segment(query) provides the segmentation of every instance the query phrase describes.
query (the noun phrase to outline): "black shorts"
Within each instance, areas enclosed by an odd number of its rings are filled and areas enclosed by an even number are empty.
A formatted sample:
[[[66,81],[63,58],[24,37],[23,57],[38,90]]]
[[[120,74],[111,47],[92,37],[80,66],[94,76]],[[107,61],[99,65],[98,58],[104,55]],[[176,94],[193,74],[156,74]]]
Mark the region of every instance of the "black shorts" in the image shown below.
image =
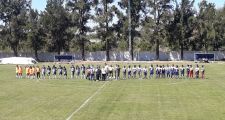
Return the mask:
[[[75,72],[76,71],[72,71],[71,73],[74,77]]]
[[[62,75],[62,72],[59,72],[59,75]]]
[[[56,72],[53,72],[53,75],[56,75]]]

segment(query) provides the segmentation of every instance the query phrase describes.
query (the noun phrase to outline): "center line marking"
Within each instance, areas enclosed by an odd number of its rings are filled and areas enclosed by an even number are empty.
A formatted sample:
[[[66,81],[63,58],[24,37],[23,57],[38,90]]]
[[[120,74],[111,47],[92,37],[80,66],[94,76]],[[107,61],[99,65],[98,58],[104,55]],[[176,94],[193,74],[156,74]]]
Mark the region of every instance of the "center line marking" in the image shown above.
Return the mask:
[[[93,94],[86,100],[81,104],[79,108],[78,108],[72,113],[71,114],[68,118],[65,119],[68,120],[69,120],[78,112],[87,104],[88,104],[91,99],[101,91],[101,89],[105,88],[104,87],[108,82],[109,81],[105,82],[101,87],[99,87],[97,91]]]

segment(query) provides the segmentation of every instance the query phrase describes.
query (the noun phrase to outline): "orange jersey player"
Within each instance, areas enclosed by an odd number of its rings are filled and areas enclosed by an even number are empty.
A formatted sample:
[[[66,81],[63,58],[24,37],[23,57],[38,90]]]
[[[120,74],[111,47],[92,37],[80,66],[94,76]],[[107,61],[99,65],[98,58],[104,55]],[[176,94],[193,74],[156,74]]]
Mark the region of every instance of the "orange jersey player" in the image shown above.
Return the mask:
[[[22,78],[22,75],[23,71],[21,66],[19,66],[18,71],[18,77],[21,78]]]
[[[32,73],[34,79],[35,77],[36,79],[36,70],[34,65],[32,68],[33,75]]]
[[[38,65],[36,68],[36,78],[39,79],[40,79],[40,73],[41,71]]]
[[[19,72],[19,67],[20,66],[16,65],[16,77],[17,79],[19,75],[18,70]]]
[[[26,71],[26,78],[29,78],[29,66],[27,66],[25,67]]]

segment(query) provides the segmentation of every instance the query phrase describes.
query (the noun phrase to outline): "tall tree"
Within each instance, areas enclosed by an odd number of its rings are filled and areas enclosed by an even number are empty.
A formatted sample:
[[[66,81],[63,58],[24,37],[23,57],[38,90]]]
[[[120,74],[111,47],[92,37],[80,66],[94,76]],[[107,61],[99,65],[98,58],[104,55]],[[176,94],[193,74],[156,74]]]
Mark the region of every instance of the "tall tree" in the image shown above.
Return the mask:
[[[216,15],[215,5],[213,3],[209,3],[206,1],[202,1],[199,5],[200,10],[199,13],[197,17],[198,21],[198,30],[200,41],[202,41],[202,44],[204,48],[205,51],[208,51],[210,46],[212,45],[215,40],[215,27],[214,27]]]
[[[212,46],[214,51],[216,51],[221,50],[222,46],[223,48],[225,44],[225,20],[224,21],[225,15],[225,4],[224,7],[217,10],[216,13],[216,17],[214,23],[215,30],[216,34],[215,39]]]
[[[88,40],[87,36],[87,32],[90,32],[90,28],[91,27],[87,26],[88,20],[90,20],[92,17],[91,12],[91,6],[95,3],[91,0],[68,0],[66,5],[69,12],[71,16],[72,20],[72,27],[74,27],[74,31],[75,35],[74,39],[76,40],[79,45],[81,50],[82,60],[85,60],[85,44]]]
[[[45,10],[42,14],[41,17],[41,21],[43,25],[47,32],[47,36],[49,41],[47,41],[48,46],[50,51],[56,51],[59,55],[62,50],[67,50],[69,49],[68,44],[69,46],[69,40],[68,29],[70,25],[70,20],[66,11],[63,4],[64,4],[64,0],[48,0],[47,3],[46,9]]]
[[[178,0],[175,0],[176,8],[174,9],[173,16],[174,16],[172,21],[171,21],[167,30],[169,31],[169,40],[168,40],[170,48],[171,48],[174,50],[180,50],[180,59],[183,60],[184,56],[183,52],[184,52],[185,49],[188,50],[190,45],[190,43],[189,41],[193,40],[194,32],[192,32],[196,30],[196,26],[195,11],[193,8],[194,2],[194,0],[190,1],[191,0],[182,0],[179,5]],[[180,49],[177,49],[178,48]]]
[[[27,35],[27,39],[26,44],[32,48],[34,52],[36,59],[39,60],[38,57],[38,50],[42,49],[43,48],[45,43],[44,39],[46,35],[45,36],[45,32],[41,24],[40,23],[40,18],[39,14],[37,10],[30,9],[29,13],[29,17],[27,25],[27,31],[28,31]]]
[[[96,10],[94,21],[98,24],[96,28],[95,29],[99,37],[105,44],[106,57],[106,61],[109,61],[110,59],[109,53],[111,48],[110,43],[112,39],[113,31],[113,29],[112,24],[111,26],[114,16],[114,12],[113,12],[116,8],[113,4],[112,6],[113,0],[95,0],[95,12]]]
[[[118,31],[122,32],[118,34],[123,39],[129,40],[128,41],[128,46],[131,59],[132,61],[134,58],[134,38],[136,37],[140,37],[140,30],[136,30],[141,26],[142,22],[141,24],[144,14],[146,14],[146,1],[144,0],[121,0],[118,4],[123,11],[118,11],[116,12],[119,20],[118,21],[117,28],[119,28]],[[122,34],[122,35],[119,34],[123,33]],[[126,12],[123,12],[124,11]]]
[[[31,1],[29,0],[1,0],[0,3],[0,20],[3,21],[4,26],[1,32],[3,38],[13,51],[14,55],[17,56],[18,56],[18,52],[21,41],[25,40],[26,38],[26,32],[25,28],[27,19],[27,11],[29,8],[31,4]]]
[[[147,0],[148,4],[148,8],[149,7],[151,12],[150,13],[150,18],[151,16],[154,22],[153,29],[153,38],[155,42],[154,41],[156,48],[156,59],[159,60],[159,54],[160,44],[163,39],[166,39],[166,33],[167,35],[165,28],[169,23],[171,16],[171,11],[173,7],[172,2],[172,0]]]

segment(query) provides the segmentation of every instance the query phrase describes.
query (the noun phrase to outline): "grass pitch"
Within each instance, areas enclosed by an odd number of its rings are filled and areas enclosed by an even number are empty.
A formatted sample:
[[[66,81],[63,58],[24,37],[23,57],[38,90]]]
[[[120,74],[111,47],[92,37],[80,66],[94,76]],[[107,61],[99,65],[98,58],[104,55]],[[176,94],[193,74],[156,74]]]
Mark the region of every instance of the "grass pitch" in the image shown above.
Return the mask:
[[[215,63],[211,64],[206,64],[206,80],[170,79],[132,80],[124,80],[104,82],[93,82],[86,80],[41,80],[15,79],[15,65],[0,65],[0,120],[66,120],[70,115],[72,120],[224,120],[225,118],[225,71],[224,73],[225,64],[221,63]],[[81,109],[74,114],[72,113],[79,108]],[[92,95],[93,97],[89,99]]]

